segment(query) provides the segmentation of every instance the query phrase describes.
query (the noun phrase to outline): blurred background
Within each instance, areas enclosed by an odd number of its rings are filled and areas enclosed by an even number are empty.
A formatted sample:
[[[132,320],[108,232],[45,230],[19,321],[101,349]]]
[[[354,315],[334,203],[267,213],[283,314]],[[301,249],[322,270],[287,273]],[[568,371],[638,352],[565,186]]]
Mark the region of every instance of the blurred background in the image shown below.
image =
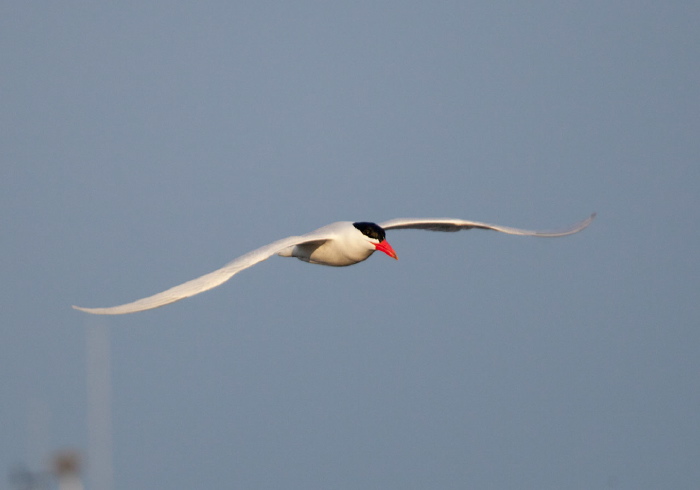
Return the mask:
[[[700,485],[700,273],[698,246],[700,158],[700,6],[695,2],[315,2],[67,2],[5,2],[0,8],[0,373],[0,488],[56,486],[57,458],[71,454],[86,488],[93,490],[168,488],[366,488],[697,489]],[[339,220],[380,221],[396,217],[456,217],[525,228],[558,229],[595,212],[599,215],[589,230],[552,241],[475,230],[454,235],[405,230],[388,233],[400,261],[377,255],[351,268],[330,268],[274,257],[210,292],[161,309],[119,317],[93,317],[70,309],[71,305],[112,307],[200,276],[261,245]]]

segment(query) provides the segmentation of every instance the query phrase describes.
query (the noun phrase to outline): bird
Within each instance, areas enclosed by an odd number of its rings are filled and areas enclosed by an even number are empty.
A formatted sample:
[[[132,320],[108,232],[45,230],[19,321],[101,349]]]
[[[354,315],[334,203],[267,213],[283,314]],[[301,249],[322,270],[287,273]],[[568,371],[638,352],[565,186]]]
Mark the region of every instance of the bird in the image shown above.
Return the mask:
[[[128,303],[116,306],[99,308],[72,307],[77,310],[92,314],[107,315],[116,315],[139,312],[164,306],[201,293],[223,284],[237,273],[273,256],[294,257],[308,263],[338,267],[349,266],[364,261],[376,251],[382,252],[390,257],[398,260],[397,254],[386,239],[386,230],[416,229],[443,232],[456,232],[462,230],[476,229],[491,230],[513,235],[541,237],[559,237],[578,233],[589,225],[597,214],[593,213],[590,217],[566,229],[555,231],[535,231],[466,220],[447,218],[399,218],[379,223],[342,221],[329,224],[306,234],[284,238],[258,248],[235,259],[219,269],[159,293]]]

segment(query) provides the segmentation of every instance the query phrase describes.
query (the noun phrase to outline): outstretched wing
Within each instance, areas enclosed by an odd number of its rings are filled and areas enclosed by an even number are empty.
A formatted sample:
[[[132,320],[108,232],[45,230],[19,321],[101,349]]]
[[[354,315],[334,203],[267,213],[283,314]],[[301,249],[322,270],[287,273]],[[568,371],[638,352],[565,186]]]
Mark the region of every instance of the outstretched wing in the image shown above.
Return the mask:
[[[399,218],[390,220],[379,224],[384,230],[399,229],[419,229],[432,231],[451,232],[472,229],[488,229],[515,235],[543,237],[557,237],[564,236],[576,233],[587,227],[595,217],[595,212],[590,217],[564,230],[550,231],[541,231],[527,230],[466,220],[443,218]]]
[[[113,307],[97,308],[85,308],[76,306],[72,308],[92,314],[114,315],[138,312],[159,307],[193,296],[221,285],[237,273],[271,257],[271,256],[288,247],[305,243],[325,241],[333,237],[317,235],[312,233],[302,236],[294,236],[282,239],[254,250],[233,260],[223,267],[210,273],[184,283],[157,294],[129,303]]]

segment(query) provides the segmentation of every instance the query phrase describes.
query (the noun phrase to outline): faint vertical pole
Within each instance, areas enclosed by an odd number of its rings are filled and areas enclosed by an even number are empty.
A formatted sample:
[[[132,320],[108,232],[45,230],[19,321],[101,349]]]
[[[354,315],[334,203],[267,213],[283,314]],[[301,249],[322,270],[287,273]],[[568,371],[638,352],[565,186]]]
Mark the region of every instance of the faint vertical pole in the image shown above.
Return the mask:
[[[47,463],[46,458],[49,453],[50,441],[50,430],[51,414],[49,406],[44,399],[38,397],[30,399],[27,411],[27,455],[28,469],[31,471],[45,471]]]
[[[87,412],[88,434],[88,449],[87,466],[88,482],[90,490],[113,490],[112,441],[111,402],[111,386],[109,333],[104,319],[88,318],[86,322],[87,372],[87,386],[88,408]]]

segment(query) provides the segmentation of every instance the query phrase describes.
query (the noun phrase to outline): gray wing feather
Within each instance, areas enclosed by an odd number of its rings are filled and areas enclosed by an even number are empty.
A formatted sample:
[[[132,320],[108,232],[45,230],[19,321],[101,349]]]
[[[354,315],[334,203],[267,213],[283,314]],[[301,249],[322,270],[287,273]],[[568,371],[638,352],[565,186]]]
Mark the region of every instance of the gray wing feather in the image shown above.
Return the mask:
[[[288,247],[312,241],[313,242],[330,239],[330,237],[322,237],[309,234],[302,236],[294,236],[282,239],[254,250],[235,259],[219,269],[207,274],[151,296],[129,303],[113,307],[97,308],[85,308],[76,306],[72,308],[92,314],[113,315],[132,313],[157,308],[198,294],[218,286],[229,280],[232,276],[241,271],[269,258],[278,252]]]
[[[543,237],[557,237],[564,236],[576,233],[587,227],[595,217],[595,212],[590,217],[566,229],[551,231],[545,231],[527,230],[473,221],[447,218],[399,218],[390,220],[379,224],[384,230],[401,229],[416,229],[445,232],[454,232],[462,230],[477,229],[484,229],[497,231],[515,235]]]

